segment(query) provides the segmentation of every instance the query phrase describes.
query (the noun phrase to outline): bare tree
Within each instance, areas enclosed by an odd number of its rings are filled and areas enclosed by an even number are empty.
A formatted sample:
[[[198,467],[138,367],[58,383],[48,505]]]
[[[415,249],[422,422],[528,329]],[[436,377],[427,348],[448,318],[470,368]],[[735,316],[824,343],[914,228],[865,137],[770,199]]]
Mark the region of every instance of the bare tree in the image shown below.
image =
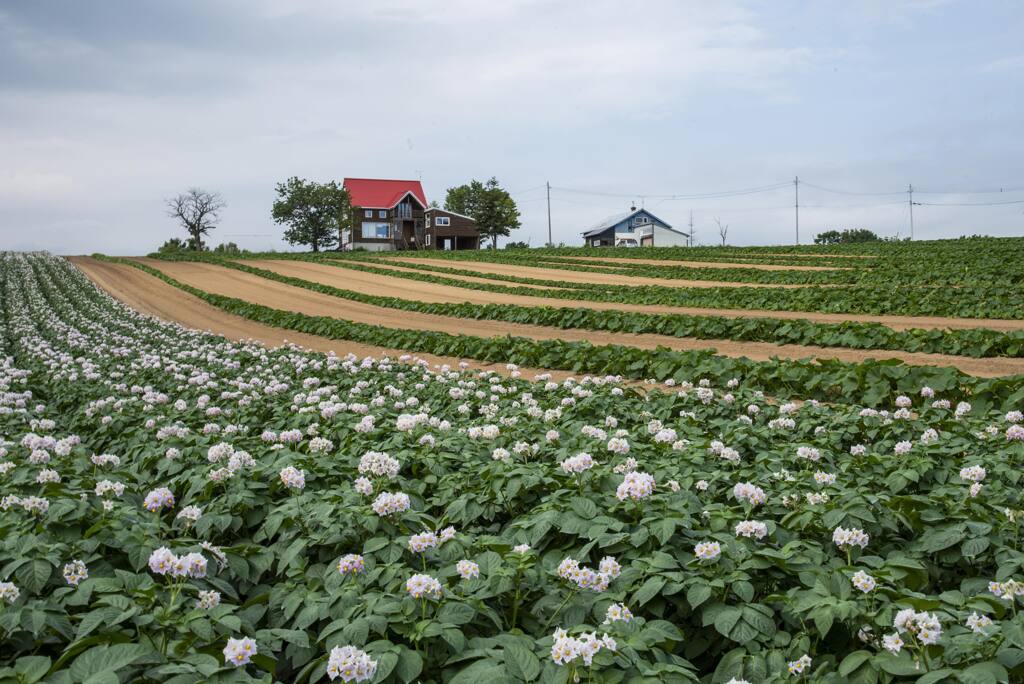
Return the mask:
[[[186,192],[167,200],[168,215],[176,219],[189,234],[189,250],[203,250],[203,236],[208,235],[219,219],[219,213],[226,205],[219,193],[206,191],[193,187]]]
[[[719,234],[722,242],[722,246],[726,245],[727,234],[729,226],[727,224],[723,225],[718,217],[716,217],[715,221],[717,225]]]

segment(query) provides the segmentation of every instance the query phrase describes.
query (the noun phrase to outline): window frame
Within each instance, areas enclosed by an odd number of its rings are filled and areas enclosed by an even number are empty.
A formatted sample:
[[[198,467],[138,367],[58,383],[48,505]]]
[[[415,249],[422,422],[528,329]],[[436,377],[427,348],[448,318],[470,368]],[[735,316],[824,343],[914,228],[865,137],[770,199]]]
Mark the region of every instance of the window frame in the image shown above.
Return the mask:
[[[374,221],[363,221],[360,227],[361,239],[384,239],[386,240],[391,238],[391,226],[388,222]],[[367,235],[366,231],[366,227],[368,224],[374,227],[374,231],[372,235]],[[385,235],[381,236],[378,229],[382,227],[386,228]]]
[[[373,217],[373,210],[371,209],[365,209],[364,212],[363,218],[368,218],[372,219]]]
[[[386,209],[380,209],[382,210],[378,210],[378,219],[383,219],[387,218],[387,213],[388,213]]]
[[[450,227],[451,223],[450,217],[446,216],[434,216],[434,227]]]

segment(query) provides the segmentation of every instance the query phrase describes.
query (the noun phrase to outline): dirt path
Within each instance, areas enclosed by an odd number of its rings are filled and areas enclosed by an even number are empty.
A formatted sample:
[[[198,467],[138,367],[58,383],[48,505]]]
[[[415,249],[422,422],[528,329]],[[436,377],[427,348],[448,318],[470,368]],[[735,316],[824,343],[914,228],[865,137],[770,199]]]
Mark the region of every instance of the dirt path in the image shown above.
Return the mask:
[[[852,270],[848,267],[813,266],[740,263],[675,260],[665,260],[641,258],[586,256],[564,256],[559,259],[567,259],[580,260],[581,262],[604,263],[610,266],[622,264],[637,264],[675,266],[681,266],[697,268],[723,269],[728,268],[746,268],[755,270],[778,271],[821,271]],[[542,255],[538,259],[545,260]]]
[[[327,284],[335,287],[425,302],[496,304],[510,304],[535,307],[542,306],[585,308],[604,310],[620,310],[640,313],[702,315],[730,317],[771,318],[790,320],[808,320],[821,323],[866,322],[880,323],[896,330],[947,328],[957,329],[986,328],[1003,332],[1024,330],[1024,320],[980,319],[870,315],[854,315],[810,312],[726,309],[596,302],[496,293],[367,273],[330,265],[293,260],[263,260],[242,262],[290,276]]]
[[[340,356],[352,353],[361,358],[368,356],[379,358],[386,355],[396,359],[407,351],[326,338],[264,325],[223,311],[187,293],[133,267],[96,260],[89,257],[69,257],[70,261],[92,281],[112,296],[136,310],[163,320],[180,324],[188,328],[210,332],[235,341],[253,340],[272,348],[288,343],[293,343],[310,350],[326,353],[333,352]],[[433,369],[445,365],[455,369],[462,360],[467,362],[470,368],[493,371],[507,376],[509,372],[503,364],[487,363],[415,352],[414,357],[428,362]],[[550,373],[555,381],[578,375],[565,371],[551,371],[521,367],[522,378],[532,378],[539,374]]]
[[[585,283],[607,285],[647,285],[663,287],[692,287],[703,288],[722,287],[793,288],[806,287],[803,285],[781,284],[761,284],[725,281],[713,281],[669,279],[591,272],[586,272],[473,261],[460,261],[456,267],[449,260],[412,257],[383,257],[386,261],[410,264],[418,263],[435,266],[455,267],[479,272],[578,283]]]
[[[165,262],[147,259],[139,259],[180,281],[209,292],[242,299],[275,308],[317,316],[327,316],[393,328],[436,331],[485,337],[512,335],[538,339],[561,339],[571,341],[586,341],[596,345],[618,344],[644,349],[663,347],[678,350],[714,350],[721,355],[731,357],[746,357],[756,361],[765,361],[775,358],[801,359],[814,358],[832,358],[850,362],[859,362],[870,358],[879,359],[895,358],[914,365],[953,366],[973,375],[989,377],[1024,373],[1024,359],[975,359],[942,355],[884,351],[872,352],[822,347],[682,338],[658,335],[615,333],[466,319],[383,308],[349,301],[272,281],[250,274],[207,263],[189,262]]]

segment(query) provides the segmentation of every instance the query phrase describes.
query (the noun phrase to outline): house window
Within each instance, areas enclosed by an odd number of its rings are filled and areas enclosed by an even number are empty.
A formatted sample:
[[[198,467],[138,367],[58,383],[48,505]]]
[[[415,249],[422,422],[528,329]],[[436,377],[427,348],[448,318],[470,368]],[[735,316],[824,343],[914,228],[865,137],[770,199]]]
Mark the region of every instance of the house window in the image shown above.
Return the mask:
[[[450,218],[443,216],[436,216],[435,219],[435,226],[450,226]]]
[[[634,225],[644,225],[649,223],[649,218],[645,216],[639,216],[634,219]]]
[[[366,209],[368,210],[364,210],[364,217],[367,218],[373,218],[373,210]]]
[[[378,218],[386,218],[387,216],[387,210],[379,210],[378,214]]]
[[[425,246],[430,247],[431,245],[431,236],[428,232],[425,237]]]
[[[362,237],[365,239],[388,239],[390,231],[390,223],[370,222],[362,222]]]

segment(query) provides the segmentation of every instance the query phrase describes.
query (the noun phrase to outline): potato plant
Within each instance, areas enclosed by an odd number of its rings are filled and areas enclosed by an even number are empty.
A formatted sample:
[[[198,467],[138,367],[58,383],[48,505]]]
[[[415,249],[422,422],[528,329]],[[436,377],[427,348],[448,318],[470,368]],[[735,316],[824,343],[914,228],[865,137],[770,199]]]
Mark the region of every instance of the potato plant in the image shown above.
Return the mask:
[[[553,381],[429,366],[410,357],[362,359],[232,342],[146,317],[113,301],[62,260],[44,254],[0,257],[0,682],[454,682],[1006,682],[1024,678],[1021,464],[1024,459],[1024,416],[1014,408],[986,409],[955,389],[919,387],[867,409],[855,394],[830,403],[779,400],[736,376],[695,375],[641,387],[603,376]]]

